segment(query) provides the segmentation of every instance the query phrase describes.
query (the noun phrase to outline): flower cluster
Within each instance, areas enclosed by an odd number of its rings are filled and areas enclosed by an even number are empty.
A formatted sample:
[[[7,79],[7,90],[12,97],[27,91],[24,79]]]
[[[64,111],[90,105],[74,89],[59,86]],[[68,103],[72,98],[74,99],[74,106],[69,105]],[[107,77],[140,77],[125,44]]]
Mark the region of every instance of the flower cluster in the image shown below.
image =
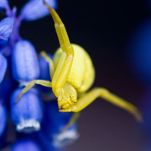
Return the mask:
[[[36,87],[31,89],[22,97],[18,103],[16,103],[17,96],[26,85],[31,81],[35,79],[50,79],[48,63],[40,56],[39,57],[32,43],[28,40],[23,39],[20,34],[19,31],[20,26],[23,21],[33,21],[43,17],[49,14],[48,10],[43,4],[42,0],[32,0],[28,1],[22,9],[19,15],[17,15],[17,10],[15,7],[11,9],[7,0],[0,0],[0,11],[4,10],[6,15],[0,22],[0,122],[0,147],[2,148],[9,147],[10,150],[15,151],[22,151],[26,150],[33,151],[47,150],[54,151],[62,149],[65,145],[69,144],[78,138],[77,128],[75,124],[65,129],[64,128],[68,123],[72,117],[72,113],[59,113],[57,105],[55,98],[51,97],[51,91],[49,90],[44,94],[39,90],[43,89],[40,87]],[[56,0],[47,0],[48,4],[55,8],[56,6]],[[51,101],[44,101],[48,99],[48,95]]]

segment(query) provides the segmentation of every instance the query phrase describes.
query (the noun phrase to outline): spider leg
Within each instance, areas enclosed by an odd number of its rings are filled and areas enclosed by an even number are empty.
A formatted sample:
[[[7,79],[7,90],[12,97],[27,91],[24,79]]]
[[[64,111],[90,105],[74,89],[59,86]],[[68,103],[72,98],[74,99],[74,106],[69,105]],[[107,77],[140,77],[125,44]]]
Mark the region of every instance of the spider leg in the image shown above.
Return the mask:
[[[80,112],[77,112],[73,113],[73,114],[70,119],[68,123],[66,124],[62,130],[63,131],[67,130],[69,128],[77,121],[80,116]]]
[[[70,43],[70,41],[65,27],[61,19],[55,10],[50,6],[49,5],[46,1],[44,3],[47,7],[52,17],[55,24],[55,27],[56,31],[59,41],[61,47],[63,51],[67,53],[69,55],[73,53],[73,49]]]
[[[107,89],[103,88],[95,88],[93,89],[87,93],[86,93],[80,98],[79,99],[77,103],[78,104],[76,104],[70,108],[65,110],[60,110],[63,112],[78,112],[82,110],[88,106],[90,104],[96,100],[94,99],[101,98],[105,100],[105,101],[109,102],[114,105],[118,107],[127,111],[135,117],[138,121],[142,121],[142,116],[138,109],[132,104],[123,99],[108,91]]]
[[[62,48],[63,54],[62,52],[62,56],[59,60],[59,62],[57,66],[56,67],[52,80],[52,87],[53,89],[55,94],[57,95],[57,92],[55,92],[56,91],[60,88],[63,88],[65,83],[66,83],[67,77],[70,71],[73,60],[74,55],[74,51],[69,39],[68,35],[66,31],[66,29],[62,21],[56,11],[51,7],[49,5],[45,0],[44,3],[47,6],[48,10],[49,10],[54,22],[57,35],[59,40],[60,46]]]
[[[28,84],[27,85],[19,94],[16,100],[16,104],[22,96],[33,87],[35,86],[35,84],[41,85],[47,87],[51,87],[51,82],[50,81],[42,80],[34,80],[32,81]]]

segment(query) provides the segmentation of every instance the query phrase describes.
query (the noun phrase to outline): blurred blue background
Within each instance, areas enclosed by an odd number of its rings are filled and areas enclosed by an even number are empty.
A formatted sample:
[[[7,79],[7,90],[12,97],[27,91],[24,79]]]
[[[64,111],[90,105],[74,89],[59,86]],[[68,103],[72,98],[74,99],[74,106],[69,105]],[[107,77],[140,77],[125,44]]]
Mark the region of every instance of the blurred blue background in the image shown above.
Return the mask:
[[[151,88],[151,2],[146,0],[100,0],[86,1],[88,0],[58,0],[58,8],[57,10],[66,26],[70,37],[71,41],[84,47],[92,57],[96,70],[96,78],[94,86],[98,86],[105,87],[122,97],[130,101],[139,107],[145,116],[145,124],[138,124],[128,113],[117,108],[99,99],[89,107],[83,111],[79,121],[80,139],[67,150],[71,151],[101,151],[140,151],[144,150],[146,143],[150,136],[147,135],[151,129],[148,123],[151,121],[151,117],[145,115],[149,115],[151,107],[148,102],[150,101],[151,97],[146,97],[151,91],[150,86]],[[21,33],[23,37],[32,41],[38,51],[45,50],[53,54],[58,46],[58,42],[52,20],[49,16],[44,19],[25,23],[21,28]],[[26,1],[27,0],[11,0],[11,4],[21,8]]]

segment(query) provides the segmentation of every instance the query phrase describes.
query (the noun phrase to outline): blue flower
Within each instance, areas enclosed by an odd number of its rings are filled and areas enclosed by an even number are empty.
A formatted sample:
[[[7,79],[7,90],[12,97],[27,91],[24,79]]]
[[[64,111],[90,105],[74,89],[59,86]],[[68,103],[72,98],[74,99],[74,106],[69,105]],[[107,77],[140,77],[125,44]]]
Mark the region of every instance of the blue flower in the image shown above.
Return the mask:
[[[53,140],[52,144],[56,147],[61,148],[72,143],[78,139],[79,138],[79,134],[78,134],[76,125],[74,125],[65,130],[61,131],[57,134],[56,133],[53,137]]]
[[[27,140],[23,140],[17,141],[11,146],[10,151],[41,151],[40,147],[33,141],[29,139],[25,139]]]
[[[33,45],[28,41],[24,40],[21,40],[17,42],[14,48],[12,56],[12,65],[13,75],[16,80],[21,82],[24,83],[28,82],[35,79],[39,77],[40,73],[38,58],[36,52],[36,51]]]
[[[6,0],[0,0],[0,8],[6,8],[8,5],[8,1]]]
[[[7,61],[3,55],[1,53],[0,55],[0,83],[1,83],[4,77],[7,67]]]
[[[21,14],[22,18],[29,21],[38,19],[43,17],[49,14],[49,12],[45,5],[44,5],[42,0],[30,0],[24,7],[22,10]],[[56,0],[46,0],[48,4],[54,8],[56,8]]]
[[[8,41],[8,39],[10,36],[12,32],[14,23],[14,18],[12,17],[8,17],[4,19],[0,22],[0,43],[3,43]]]
[[[47,61],[41,56],[39,57],[40,71],[40,79],[48,80],[52,80],[50,78],[50,74],[49,65]],[[50,56],[49,54],[50,58],[52,58],[51,55]]]
[[[64,130],[65,127],[68,123],[72,116],[72,113],[65,113],[59,112],[59,111],[58,107],[57,102],[52,102],[48,104],[47,103],[45,117],[43,125],[43,131],[46,135],[51,141],[53,146],[59,148],[67,145],[73,142],[77,139],[79,135],[78,134],[76,124],[75,124],[68,128]]]
[[[19,93],[21,92],[22,88],[18,88],[13,94],[11,98],[11,114],[12,120],[16,126],[17,131],[29,132],[36,131],[40,129],[40,125],[43,115],[43,108],[41,102],[41,101],[39,98],[38,91],[35,89],[34,88],[30,90],[25,94],[23,96],[19,101],[20,102],[16,103],[16,100]]]

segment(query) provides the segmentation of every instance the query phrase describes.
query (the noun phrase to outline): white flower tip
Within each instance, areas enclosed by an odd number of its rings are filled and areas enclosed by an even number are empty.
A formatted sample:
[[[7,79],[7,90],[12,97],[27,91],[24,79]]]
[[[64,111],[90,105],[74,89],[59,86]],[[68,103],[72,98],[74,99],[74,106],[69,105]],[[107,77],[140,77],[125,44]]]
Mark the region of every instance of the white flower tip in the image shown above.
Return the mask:
[[[40,130],[40,123],[37,121],[33,119],[29,119],[31,120],[23,120],[16,126],[16,130],[20,132],[24,132],[29,133],[33,131],[37,131]]]
[[[78,132],[74,129],[69,129],[67,130],[55,135],[53,141],[53,145],[56,147],[60,148],[72,143],[79,138],[79,136]]]

